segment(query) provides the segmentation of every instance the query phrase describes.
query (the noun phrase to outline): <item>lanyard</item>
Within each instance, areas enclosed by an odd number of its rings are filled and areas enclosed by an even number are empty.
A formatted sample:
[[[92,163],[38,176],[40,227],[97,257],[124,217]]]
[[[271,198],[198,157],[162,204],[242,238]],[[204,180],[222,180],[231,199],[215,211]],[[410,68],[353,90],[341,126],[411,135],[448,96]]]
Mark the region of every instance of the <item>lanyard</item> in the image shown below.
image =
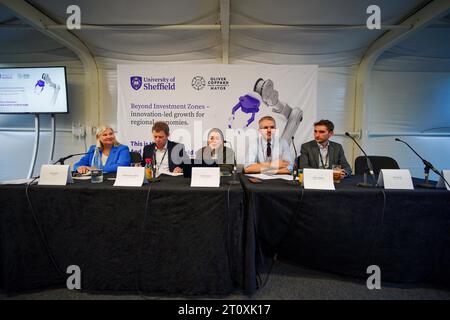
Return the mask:
[[[327,151],[325,159],[325,164],[322,157],[322,153],[321,152],[320,147],[318,148],[319,150],[319,155],[322,166],[322,169],[326,169],[327,168],[326,164],[328,164],[329,160],[329,150],[327,147]]]
[[[163,156],[160,161],[159,164],[159,165],[156,163],[154,164],[157,165],[158,169],[160,167],[165,157],[167,152],[167,147],[163,155]],[[156,161],[157,163],[156,159],[156,153],[158,149],[156,147],[155,152],[155,163]]]

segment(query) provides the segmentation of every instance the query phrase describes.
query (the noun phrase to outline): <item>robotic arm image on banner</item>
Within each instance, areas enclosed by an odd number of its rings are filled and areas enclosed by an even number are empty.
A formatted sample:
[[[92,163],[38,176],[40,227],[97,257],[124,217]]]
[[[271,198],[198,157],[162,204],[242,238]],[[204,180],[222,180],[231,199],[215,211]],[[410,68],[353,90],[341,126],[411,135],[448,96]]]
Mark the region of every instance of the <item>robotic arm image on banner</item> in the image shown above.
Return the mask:
[[[262,98],[263,102],[268,106],[273,107],[272,110],[274,112],[282,115],[286,118],[287,122],[283,131],[281,138],[291,142],[291,137],[295,135],[295,133],[303,118],[303,110],[299,108],[292,108],[287,104],[279,100],[278,95],[278,91],[274,89],[274,85],[272,80],[268,79],[264,80],[261,78],[256,81],[254,88],[254,91],[258,93]]]
[[[283,131],[281,138],[291,142],[291,137],[295,135],[295,133],[303,118],[303,111],[299,108],[292,108],[287,104],[279,100],[278,95],[278,91],[274,89],[273,81],[269,79],[265,80],[259,77],[254,86],[254,92],[249,93],[239,98],[239,102],[233,107],[228,126],[231,130],[233,122],[236,118],[236,112],[240,109],[246,114],[250,114],[250,118],[247,120],[246,129],[255,120],[255,116],[260,110],[259,108],[262,102],[267,106],[272,107],[272,111],[285,117],[287,122]]]
[[[54,106],[60,90],[60,85],[52,82],[51,78],[50,78],[49,74],[45,73],[43,73],[41,79],[40,79],[36,82],[34,90],[35,94],[41,94],[44,90],[46,86],[46,85],[51,88],[53,89],[53,93],[52,97],[50,101],[50,106]]]

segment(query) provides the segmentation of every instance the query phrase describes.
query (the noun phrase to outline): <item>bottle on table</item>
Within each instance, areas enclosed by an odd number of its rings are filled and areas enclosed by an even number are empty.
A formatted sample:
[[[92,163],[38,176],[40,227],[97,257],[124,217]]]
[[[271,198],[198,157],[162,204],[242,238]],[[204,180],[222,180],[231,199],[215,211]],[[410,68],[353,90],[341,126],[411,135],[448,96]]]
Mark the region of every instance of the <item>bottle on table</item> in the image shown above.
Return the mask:
[[[303,183],[303,169],[300,169],[299,167],[298,172],[298,181],[301,186]]]
[[[146,178],[148,181],[152,180],[153,176],[152,159],[150,158],[146,158],[145,161],[145,172]]]
[[[91,164],[91,182],[94,183],[99,183],[103,182],[103,169],[99,147],[96,147],[94,153]]]

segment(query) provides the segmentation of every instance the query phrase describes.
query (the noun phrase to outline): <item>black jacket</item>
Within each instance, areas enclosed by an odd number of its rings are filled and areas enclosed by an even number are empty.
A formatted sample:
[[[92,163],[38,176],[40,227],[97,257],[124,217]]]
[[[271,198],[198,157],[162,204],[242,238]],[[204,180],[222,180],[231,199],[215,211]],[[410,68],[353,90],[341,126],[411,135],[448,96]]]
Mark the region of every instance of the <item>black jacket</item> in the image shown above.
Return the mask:
[[[299,168],[319,168],[319,148],[316,141],[315,140],[302,144],[301,149],[301,154],[298,159],[299,163]],[[331,169],[331,166],[335,164],[341,166],[349,176],[352,172],[351,166],[350,166],[345,157],[344,151],[342,145],[335,142],[329,141],[328,154],[329,152],[329,169]]]
[[[179,143],[174,142],[169,140],[167,143],[168,152],[167,152],[169,167],[169,171],[172,172],[177,167],[183,168],[183,163],[189,163],[189,158],[185,152],[184,145]],[[148,158],[152,159],[155,151],[156,145],[155,143],[151,143],[150,145],[146,145],[143,150],[142,162],[142,166],[145,166],[145,159]]]

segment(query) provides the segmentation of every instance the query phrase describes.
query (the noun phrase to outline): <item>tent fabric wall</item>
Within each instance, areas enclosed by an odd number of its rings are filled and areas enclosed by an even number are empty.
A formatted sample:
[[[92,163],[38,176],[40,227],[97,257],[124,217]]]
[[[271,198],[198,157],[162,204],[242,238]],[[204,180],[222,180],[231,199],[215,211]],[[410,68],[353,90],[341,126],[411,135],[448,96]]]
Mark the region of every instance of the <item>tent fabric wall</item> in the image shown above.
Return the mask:
[[[401,167],[410,169],[413,176],[423,177],[423,165],[419,158],[403,145],[394,141],[394,137],[399,137],[414,146],[420,154],[438,168],[443,169],[450,169],[450,72],[422,72],[376,71],[372,74],[370,94],[367,104],[370,111],[368,127],[369,137],[367,147],[369,153],[375,155],[386,155],[395,158]],[[448,133],[448,135],[437,137],[421,135],[413,136],[406,135],[410,133]],[[431,178],[437,179],[434,173]],[[405,136],[401,136],[402,132]]]
[[[423,177],[423,165],[419,158],[410,151],[406,146],[394,141],[394,137],[399,137],[414,146],[421,155],[439,169],[450,169],[450,70],[449,15],[440,21],[418,32],[387,51],[379,58],[374,67],[370,81],[370,94],[367,101],[369,112],[368,130],[369,134],[367,149],[372,154],[391,156],[397,160],[401,168],[410,169],[413,176]],[[442,134],[442,136],[427,136],[420,133],[431,134]],[[439,179],[433,172],[430,178]],[[418,133],[418,135],[408,136],[412,133]],[[406,136],[400,136],[403,132]]]

